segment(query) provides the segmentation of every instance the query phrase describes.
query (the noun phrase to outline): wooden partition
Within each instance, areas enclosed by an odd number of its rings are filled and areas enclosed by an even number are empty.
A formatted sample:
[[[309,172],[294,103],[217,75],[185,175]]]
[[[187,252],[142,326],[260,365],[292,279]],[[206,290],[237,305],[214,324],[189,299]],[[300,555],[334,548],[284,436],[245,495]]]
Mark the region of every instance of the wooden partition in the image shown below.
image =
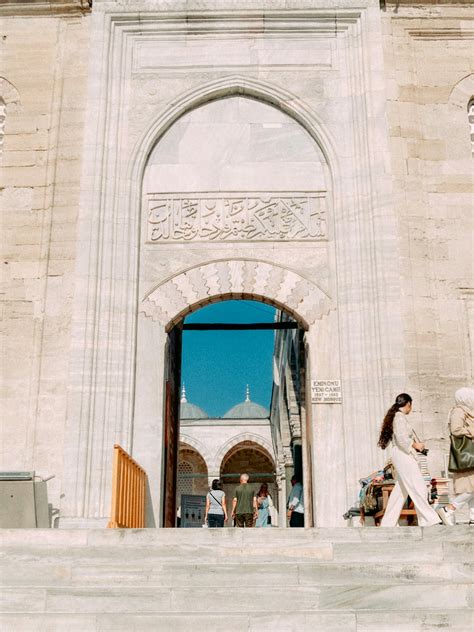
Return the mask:
[[[111,517],[107,528],[145,528],[145,513],[146,481],[147,477],[146,473],[134,459],[116,443],[114,447]]]

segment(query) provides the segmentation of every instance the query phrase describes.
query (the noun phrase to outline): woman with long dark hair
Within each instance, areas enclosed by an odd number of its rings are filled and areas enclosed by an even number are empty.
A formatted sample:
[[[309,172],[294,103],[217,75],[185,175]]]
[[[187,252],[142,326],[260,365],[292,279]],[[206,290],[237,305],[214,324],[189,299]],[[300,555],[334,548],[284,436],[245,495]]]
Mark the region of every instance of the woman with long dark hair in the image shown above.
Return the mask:
[[[222,488],[222,482],[218,479],[214,479],[211,484],[211,488],[207,495],[206,499],[205,522],[207,522],[209,528],[215,528],[224,527],[224,524],[227,519],[227,511],[225,494]]]
[[[410,395],[403,393],[397,396],[395,402],[386,413],[381,429],[378,445],[383,449],[392,443],[392,460],[396,473],[396,484],[390,496],[384,516],[381,523],[381,527],[392,527],[397,525],[404,503],[409,495],[415,506],[419,526],[429,526],[441,524],[439,516],[429,504],[427,497],[427,488],[416,460],[415,453],[424,450],[424,444],[415,440],[413,430],[406,419],[412,408],[412,399]]]

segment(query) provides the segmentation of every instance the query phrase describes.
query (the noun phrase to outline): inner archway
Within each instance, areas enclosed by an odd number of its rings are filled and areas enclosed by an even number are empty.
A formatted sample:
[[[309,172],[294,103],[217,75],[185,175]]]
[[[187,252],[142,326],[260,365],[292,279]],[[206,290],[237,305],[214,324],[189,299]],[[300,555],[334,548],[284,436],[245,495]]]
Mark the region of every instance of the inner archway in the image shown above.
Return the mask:
[[[228,454],[223,459],[220,470],[220,476],[225,484],[235,485],[239,483],[239,477],[241,473],[248,473],[250,477],[249,484],[255,486],[262,483],[275,484],[276,480],[275,464],[270,454],[259,445],[251,441],[244,441],[230,450]]]
[[[193,448],[184,443],[181,443],[179,452],[178,463],[177,488],[177,504],[180,504],[180,494],[202,495],[207,493],[208,485],[208,471],[206,463],[201,455]]]
[[[311,497],[312,478],[308,467],[303,467],[301,445],[305,445],[309,455],[311,438],[306,431],[304,329],[288,314],[255,301],[227,300],[203,308],[173,327],[169,334],[165,422],[165,456],[164,505],[165,525],[173,527],[175,511],[184,485],[188,494],[204,497],[208,489],[203,477],[192,489],[188,479],[196,477],[190,458],[185,459],[182,444],[177,463],[170,445],[182,435],[194,445],[200,445],[207,455],[208,481],[220,477],[226,494],[229,512],[240,474],[248,472],[252,489],[257,492],[262,483],[267,483],[276,507],[284,507],[292,474],[297,473],[307,481],[307,496]],[[255,402],[249,385],[242,400],[234,384],[253,374]],[[186,337],[192,334],[205,338],[203,345],[188,346]],[[261,322],[239,322],[239,308],[256,321],[260,316]],[[264,339],[246,338],[254,329],[266,334]],[[187,356],[192,348],[197,357],[191,362]],[[222,314],[231,314],[234,323],[222,318]],[[225,392],[229,389],[231,399],[225,400]],[[177,475],[178,484],[174,489],[172,481]],[[283,514],[279,526],[286,526]],[[222,337],[224,332],[231,336],[227,339]],[[188,443],[186,454],[191,451]]]
[[[248,483],[255,493],[257,493],[262,483],[267,483],[270,494],[278,510],[278,488],[276,480],[276,466],[272,457],[266,450],[256,443],[252,441],[243,441],[231,449],[223,459],[220,470],[220,477],[223,483],[223,488],[230,502],[233,497],[236,486],[239,484],[239,478],[240,474],[245,473],[249,474],[250,478]]]

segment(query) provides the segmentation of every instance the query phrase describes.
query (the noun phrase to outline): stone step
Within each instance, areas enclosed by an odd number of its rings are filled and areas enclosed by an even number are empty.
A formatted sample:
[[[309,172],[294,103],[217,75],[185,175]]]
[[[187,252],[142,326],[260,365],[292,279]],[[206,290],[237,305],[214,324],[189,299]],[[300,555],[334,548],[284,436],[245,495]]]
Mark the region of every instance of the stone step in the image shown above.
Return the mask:
[[[412,527],[382,528],[369,527],[365,528],[303,529],[236,529],[232,528],[214,529],[72,529],[0,529],[0,540],[2,547],[27,546],[40,545],[42,549],[64,547],[69,549],[99,546],[104,549],[109,546],[114,547],[119,544],[122,549],[176,545],[192,546],[196,543],[219,544],[219,549],[252,543],[262,546],[284,543],[288,546],[296,547],[303,543],[326,542],[333,543],[342,542],[346,544],[353,542],[407,542],[424,541],[433,542],[438,540],[448,542],[472,540],[474,529],[466,525],[458,525],[454,527],[437,526],[428,528]]]
[[[251,547],[258,546],[260,550],[264,550],[280,548],[281,555],[286,550],[294,551],[302,547],[341,543],[348,545],[355,543],[400,543],[471,542],[474,532],[473,528],[466,525],[459,525],[455,527],[436,526],[428,528],[404,527],[389,529],[376,528],[292,529],[234,529],[230,528],[218,529],[105,529],[101,530],[11,529],[0,530],[0,540],[2,548],[29,547],[33,548],[37,545],[43,550],[65,548],[69,550],[100,547],[104,551],[109,547],[114,548],[118,546],[124,551],[130,548],[137,550],[141,548],[164,551],[177,546],[181,549],[191,551],[199,547],[213,551],[215,555],[223,554],[228,549],[245,553]]]
[[[3,563],[0,585],[11,586],[78,586],[83,585],[106,586],[110,585],[133,586],[139,583],[144,586],[164,587],[201,585],[206,587],[219,586],[232,587],[235,583],[235,578],[242,568],[242,563],[217,562],[210,565],[174,561],[167,564],[150,561],[124,563],[117,560],[83,560],[72,562],[65,559],[34,561],[16,557]],[[414,583],[468,583],[474,575],[474,564],[469,562],[393,563],[382,564],[342,563],[333,561],[311,562],[254,562],[245,563],[246,585],[257,587],[268,581],[273,585],[283,578],[287,585],[311,585],[316,584],[347,585],[377,582],[394,584]]]
[[[256,530],[104,530],[100,531],[8,530],[0,532],[2,554],[0,628],[2,632],[68,630],[156,630],[165,632],[201,628],[208,630],[302,631],[306,630],[372,632],[394,631],[411,632],[446,629],[462,632],[472,628],[471,596],[473,572],[473,529],[459,527],[447,528]]]
[[[408,610],[424,609],[436,610],[464,609],[469,607],[470,593],[470,583],[444,584],[401,584],[377,586],[368,584],[331,586],[323,585],[291,585],[285,584],[282,576],[277,585],[269,583],[259,587],[238,585],[231,588],[218,586],[204,587],[197,585],[185,587],[177,586],[169,588],[137,586],[118,586],[100,587],[96,586],[28,587],[3,588],[0,598],[0,612],[99,613],[154,613],[207,612],[211,611],[224,614],[231,612],[296,612],[300,610],[383,611],[399,608],[401,603]],[[245,568],[235,578],[238,584],[245,583]]]
[[[473,545],[471,533],[467,529],[464,538],[454,537],[445,531],[445,540],[438,535],[416,540],[391,539],[383,540],[346,542],[338,540],[332,542],[291,537],[265,540],[264,534],[260,534],[260,541],[256,542],[254,537],[244,544],[237,537],[234,545],[225,538],[221,542],[205,533],[189,534],[187,539],[176,542],[165,542],[143,543],[138,540],[135,546],[129,542],[125,547],[119,533],[109,531],[103,545],[94,542],[90,545],[84,544],[80,546],[72,539],[70,545],[66,542],[47,541],[43,544],[39,538],[29,542],[21,543],[18,538],[3,537],[2,548],[10,563],[29,564],[40,558],[45,566],[57,562],[66,569],[83,564],[92,564],[97,567],[118,564],[124,568],[139,566],[144,569],[154,568],[161,564],[171,565],[177,562],[198,566],[211,567],[221,563],[259,564],[272,563],[298,563],[319,562],[373,566],[395,563],[413,565],[440,563],[454,564],[472,561]]]
[[[189,632],[197,629],[209,632],[298,632],[437,632],[444,630],[451,632],[472,632],[472,620],[467,617],[465,611],[408,612],[404,610],[386,612],[361,612],[353,613],[304,611],[274,614],[260,613],[228,614],[191,612],[176,614],[86,614],[14,614],[0,615],[0,629],[4,632],[106,632]]]

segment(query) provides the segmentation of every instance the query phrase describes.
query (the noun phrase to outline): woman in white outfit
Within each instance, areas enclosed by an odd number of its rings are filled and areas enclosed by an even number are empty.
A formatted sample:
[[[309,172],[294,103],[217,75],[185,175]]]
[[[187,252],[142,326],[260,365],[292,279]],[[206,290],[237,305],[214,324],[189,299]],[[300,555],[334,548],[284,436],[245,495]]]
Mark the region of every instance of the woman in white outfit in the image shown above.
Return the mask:
[[[451,526],[455,524],[455,511],[467,503],[469,507],[469,524],[474,524],[474,469],[457,472],[453,472],[454,491],[456,495],[454,500],[444,508],[440,508],[438,513],[444,523]],[[472,442],[474,439],[474,389],[466,387],[456,391],[455,396],[455,405],[451,410],[449,414],[449,426],[450,434],[455,437],[460,437],[467,436]]]
[[[406,418],[412,408],[412,399],[410,395],[403,393],[398,395],[394,403],[386,414],[382,426],[378,445],[384,450],[391,441],[392,447],[392,460],[396,473],[396,484],[390,496],[384,516],[381,523],[381,527],[392,527],[397,525],[404,504],[409,494],[415,506],[419,526],[429,526],[441,524],[439,516],[429,504],[427,498],[427,488],[414,454],[424,449],[424,444],[414,440],[414,433]]]

